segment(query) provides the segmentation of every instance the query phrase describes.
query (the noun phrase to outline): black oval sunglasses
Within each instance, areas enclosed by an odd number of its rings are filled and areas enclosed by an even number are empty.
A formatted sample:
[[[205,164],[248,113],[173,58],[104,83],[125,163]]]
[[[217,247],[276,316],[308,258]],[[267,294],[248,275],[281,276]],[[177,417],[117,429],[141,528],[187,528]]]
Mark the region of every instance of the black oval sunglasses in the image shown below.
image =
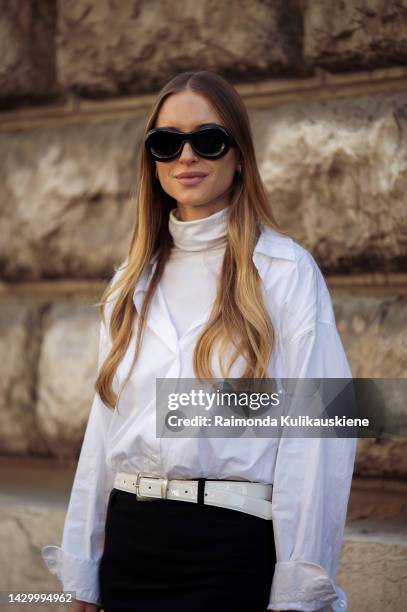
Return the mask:
[[[226,128],[217,124],[210,124],[189,132],[181,132],[168,128],[155,128],[147,132],[145,140],[145,146],[149,154],[155,161],[164,162],[172,161],[180,155],[183,146],[186,141],[190,142],[194,152],[202,158],[215,160],[225,156],[231,146],[236,146],[235,140]]]

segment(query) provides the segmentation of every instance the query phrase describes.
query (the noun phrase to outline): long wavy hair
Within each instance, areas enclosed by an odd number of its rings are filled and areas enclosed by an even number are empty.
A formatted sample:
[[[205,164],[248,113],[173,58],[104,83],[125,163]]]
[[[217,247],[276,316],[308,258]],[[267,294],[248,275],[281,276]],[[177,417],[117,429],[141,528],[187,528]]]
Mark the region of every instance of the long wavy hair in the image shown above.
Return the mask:
[[[259,275],[251,257],[263,224],[286,236],[275,220],[258,170],[248,114],[242,99],[233,86],[216,73],[204,70],[183,72],[168,82],[159,93],[146,123],[137,161],[137,182],[134,226],[124,266],[105,290],[98,305],[100,313],[110,335],[110,349],[99,369],[94,387],[104,404],[114,409],[118,398],[112,387],[116,370],[128,348],[135,327],[137,327],[135,350],[131,368],[119,391],[119,395],[129,379],[140,352],[149,306],[162,274],[172,246],[172,237],[168,231],[169,211],[176,207],[176,201],[164,191],[155,175],[155,165],[143,146],[146,132],[153,128],[164,100],[173,94],[190,89],[206,97],[234,138],[241,155],[241,173],[235,173],[230,189],[227,241],[217,287],[217,292],[210,315],[195,345],[193,356],[193,370],[198,379],[213,378],[210,363],[215,342],[219,343],[218,362],[222,377],[228,377],[231,368],[238,357],[243,355],[246,365],[242,378],[265,378],[274,342],[274,330],[263,300]],[[133,296],[138,281],[154,253],[157,254],[157,264],[146,291],[140,312],[136,311]],[[108,325],[104,316],[105,304],[115,294]],[[223,361],[228,347],[234,348],[225,369]],[[133,325],[137,316],[138,326]]]

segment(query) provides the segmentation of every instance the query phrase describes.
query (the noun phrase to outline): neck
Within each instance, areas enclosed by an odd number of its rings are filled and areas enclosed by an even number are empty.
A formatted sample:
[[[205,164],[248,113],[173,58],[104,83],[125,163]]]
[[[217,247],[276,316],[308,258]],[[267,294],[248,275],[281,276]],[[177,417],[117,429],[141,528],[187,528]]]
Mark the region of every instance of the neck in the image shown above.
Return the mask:
[[[224,203],[214,203],[201,206],[186,206],[180,203],[177,203],[177,207],[175,210],[175,217],[181,221],[192,221],[205,218],[227,207],[228,205]]]

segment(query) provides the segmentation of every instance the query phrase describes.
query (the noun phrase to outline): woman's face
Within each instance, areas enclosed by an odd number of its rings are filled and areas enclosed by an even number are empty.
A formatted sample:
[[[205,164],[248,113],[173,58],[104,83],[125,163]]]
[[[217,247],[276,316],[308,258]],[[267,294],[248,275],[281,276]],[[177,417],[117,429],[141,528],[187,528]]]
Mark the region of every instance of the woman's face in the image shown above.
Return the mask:
[[[229,197],[228,192],[232,184],[235,172],[239,164],[239,153],[235,147],[231,147],[225,156],[216,160],[210,160],[199,157],[194,151],[189,142],[185,142],[178,158],[168,162],[155,162],[160,183],[165,192],[174,198],[177,203],[179,219],[185,221],[203,218],[220,210],[229,204]],[[155,127],[171,127],[183,132],[192,131],[202,124],[211,123],[223,124],[220,118],[205,97],[192,91],[184,91],[169,96],[164,102],[159,112]],[[177,177],[180,173],[193,171],[205,173],[205,177],[195,185],[185,185]]]

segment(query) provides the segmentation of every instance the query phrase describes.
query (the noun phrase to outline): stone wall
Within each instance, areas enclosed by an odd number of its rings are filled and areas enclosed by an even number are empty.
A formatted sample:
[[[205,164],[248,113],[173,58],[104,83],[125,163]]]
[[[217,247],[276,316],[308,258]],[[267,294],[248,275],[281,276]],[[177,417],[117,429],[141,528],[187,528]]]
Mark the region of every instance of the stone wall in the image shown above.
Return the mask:
[[[18,102],[27,105],[54,98],[61,100],[71,94],[94,98],[101,98],[154,92],[169,78],[178,72],[192,68],[217,70],[234,82],[256,82],[281,76],[291,78],[313,76],[320,67],[335,73],[350,73],[361,70],[404,65],[407,57],[406,33],[407,25],[407,6],[405,0],[343,0],[339,3],[323,0],[236,0],[232,3],[209,0],[176,2],[172,0],[120,0],[49,0],[45,2],[30,0],[1,0],[0,39],[2,61],[0,68],[1,96],[5,109]]]
[[[236,0],[230,2],[215,0],[121,0],[0,0],[0,411],[0,462],[21,461],[31,466],[43,465],[40,477],[16,467],[2,471],[1,515],[3,590],[21,588],[21,575],[27,588],[59,589],[39,558],[40,545],[59,542],[70,483],[61,480],[57,466],[69,465],[72,477],[92,399],[97,357],[98,316],[97,301],[114,269],[125,255],[134,213],[135,165],[144,122],[158,89],[173,75],[188,69],[213,69],[233,82],[248,107],[259,167],[276,217],[282,227],[313,254],[325,276],[332,295],[337,323],[354,377],[407,378],[407,0]],[[406,598],[406,532],[395,525],[369,529],[364,522],[371,517],[405,519],[405,488],[396,488],[391,513],[376,509],[387,487],[407,478],[407,445],[404,437],[359,440],[347,530],[338,580],[350,597],[350,612],[400,610]],[[356,487],[362,482],[371,487],[355,504]],[[398,401],[396,417],[406,421],[405,405]],[[351,527],[354,518],[361,519],[361,528]]]
[[[407,190],[407,92],[391,93],[286,105],[270,109],[252,110],[250,114],[260,171],[280,224],[314,254],[325,273],[351,275],[358,272],[407,270],[406,242],[407,222],[405,194]],[[0,261],[2,277],[10,281],[47,278],[101,278],[125,255],[133,214],[131,198],[137,149],[140,145],[144,117],[85,123],[74,123],[5,131],[1,134],[0,155],[7,162],[0,167],[0,222],[1,226]]]
[[[337,580],[338,584],[346,591],[350,612],[380,612],[387,610],[394,612],[402,612],[405,606],[407,567],[407,534],[388,531],[380,522],[368,522],[369,528],[363,523],[356,523],[346,530]],[[51,506],[36,504],[29,500],[23,502],[12,506],[0,503],[0,533],[3,544],[0,550],[0,560],[3,570],[0,579],[0,585],[3,591],[20,589],[23,584],[25,590],[48,592],[60,592],[60,585],[57,579],[48,572],[41,560],[40,551],[42,546],[51,542],[58,544],[61,540],[65,509],[55,504]],[[33,605],[23,604],[18,607],[18,612],[31,612]],[[52,606],[53,612],[66,612],[67,606]],[[4,612],[15,612],[15,605],[3,606]],[[9,564],[10,553],[14,559],[13,565]],[[51,608],[46,606],[38,608],[44,611]],[[360,589],[361,583],[366,588]]]
[[[0,66],[0,153],[4,162],[0,167],[0,272],[3,280],[0,309],[0,352],[4,353],[0,411],[4,414],[0,453],[68,457],[77,456],[90,405],[97,339],[97,309],[91,306],[91,294],[84,291],[73,306],[72,297],[86,281],[107,279],[124,256],[132,222],[135,163],[146,113],[157,88],[175,73],[190,68],[216,69],[239,88],[249,108],[259,167],[279,223],[312,253],[326,276],[333,295],[338,324],[355,377],[404,377],[407,370],[406,344],[407,200],[407,71],[403,67],[407,50],[407,2],[346,0],[341,9],[324,0],[312,2],[290,1],[217,3],[209,0],[199,3],[123,1],[118,11],[114,2],[90,0],[41,3],[20,0],[12,3],[3,1],[0,20],[2,55]],[[361,441],[356,470],[368,474],[407,475],[405,463],[398,441]],[[61,298],[60,284],[69,282],[69,299]]]
[[[157,90],[173,75],[188,69],[212,69],[229,79],[241,94],[249,110],[259,168],[279,224],[312,253],[325,275],[333,298],[338,327],[355,377],[406,378],[407,370],[407,0],[309,0],[236,0],[231,2],[156,0],[48,0],[0,0],[0,335],[0,455],[74,462],[77,458],[91,402],[96,364],[98,315],[96,303],[108,278],[125,254],[133,218],[135,163],[145,120]],[[407,446],[403,439],[360,440],[355,472],[362,477],[407,478]]]
[[[405,607],[407,580],[407,482],[396,481],[355,478],[348,508],[348,519],[337,578],[337,582],[347,593],[350,612],[402,612]],[[18,458],[6,462],[0,458],[0,534],[3,542],[0,551],[0,591],[24,589],[39,592],[60,592],[59,581],[48,572],[41,558],[40,551],[42,546],[52,544],[60,545],[66,507],[73,478],[73,467],[50,466],[49,461],[37,459],[29,465]],[[30,612],[33,606],[21,604],[18,608],[14,605],[2,606],[3,612]],[[53,612],[66,612],[67,608],[61,605],[52,607]],[[45,606],[39,610],[51,609]]]
[[[124,257],[132,221],[132,198],[136,149],[140,144],[142,118],[119,118],[86,123],[73,123],[22,129],[4,129],[1,135],[0,150],[5,163],[0,169],[1,228],[0,257],[4,282],[0,308],[1,350],[7,353],[1,384],[4,388],[0,408],[4,416],[0,447],[2,453],[77,456],[90,405],[93,371],[96,366],[97,328],[98,312],[86,291],[75,305],[58,295],[60,283],[70,282],[73,295],[82,283],[105,278]],[[406,247],[407,133],[407,91],[282,105],[269,109],[252,109],[250,114],[260,170],[279,223],[314,254],[332,289],[337,322],[355,377],[403,378],[407,371]],[[386,440],[379,443],[362,440],[357,465],[358,473],[406,476],[407,472],[403,452],[397,451],[398,462],[389,459],[390,448],[404,443]],[[17,300],[18,287],[27,287],[24,299]],[[37,288],[34,303],[29,287]],[[48,295],[38,299],[45,285]],[[340,285],[347,279],[347,292]]]

